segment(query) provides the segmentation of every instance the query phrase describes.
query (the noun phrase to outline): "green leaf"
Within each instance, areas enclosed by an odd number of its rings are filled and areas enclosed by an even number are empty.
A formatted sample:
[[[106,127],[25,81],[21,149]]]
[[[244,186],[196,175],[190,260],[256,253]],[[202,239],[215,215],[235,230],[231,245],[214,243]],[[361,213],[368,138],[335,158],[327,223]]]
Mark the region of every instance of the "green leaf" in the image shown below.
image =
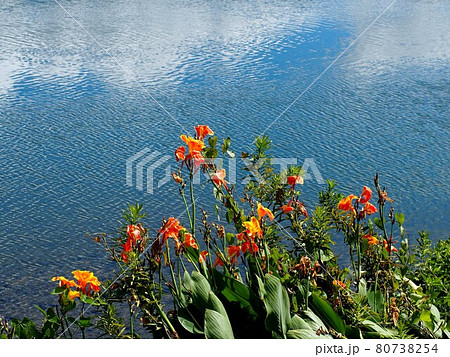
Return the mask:
[[[234,244],[235,236],[233,233],[226,233],[226,240],[229,245],[233,245]]]
[[[400,225],[398,226],[402,226],[405,220],[405,217],[403,213],[395,213],[395,218],[397,222]]]
[[[191,277],[186,271],[183,279],[183,285],[185,289],[192,297],[193,302],[196,307],[201,310],[204,310],[208,301],[209,297],[209,293],[211,290],[209,283],[205,277],[196,271],[193,271]]]
[[[256,294],[252,291],[245,285],[235,279],[224,275],[217,270],[213,270],[213,274],[215,283],[218,290],[223,297],[230,302],[238,302],[241,308],[247,311],[252,317],[254,319],[258,318],[261,312],[261,301]]]
[[[205,316],[204,326],[205,336],[208,339],[233,339],[234,337],[228,317],[226,317],[214,310],[206,309]]]
[[[91,318],[83,317],[81,317],[74,323],[81,328],[86,328],[91,326]]]
[[[291,319],[290,329],[293,330],[301,330],[305,329],[315,333],[309,324],[303,319],[299,316],[297,315],[293,315]]]
[[[374,223],[376,224],[378,228],[383,229],[384,227],[385,222],[385,218],[381,219],[379,217],[375,217],[374,219]]]
[[[428,310],[429,311],[423,310],[420,315],[420,320],[424,322],[429,322],[433,321],[431,319],[431,312]]]
[[[316,293],[311,293],[311,307],[314,312],[319,316],[322,321],[324,321],[327,326],[332,328],[343,335],[345,334],[345,325],[343,321],[340,316],[336,313],[328,302],[319,297]]]
[[[264,288],[265,292],[263,301],[266,307],[267,313],[265,323],[267,330],[274,332],[282,338],[286,338],[286,333],[291,322],[289,298],[285,289],[282,285],[279,279],[272,275],[266,274],[264,278]]]
[[[376,323],[372,321],[368,320],[364,320],[363,322],[362,320],[362,325],[364,326],[368,329],[372,331],[376,332],[379,338],[393,338],[394,336],[392,332],[382,327]]]
[[[384,299],[383,295],[380,290],[370,290],[367,295],[368,299],[368,302],[370,306],[375,312],[379,312],[383,310]]]
[[[178,315],[177,313],[178,320],[183,327],[188,331],[195,334],[203,334],[204,332],[199,325],[198,321],[189,313],[188,309],[184,308],[180,308],[179,310],[178,308]]]

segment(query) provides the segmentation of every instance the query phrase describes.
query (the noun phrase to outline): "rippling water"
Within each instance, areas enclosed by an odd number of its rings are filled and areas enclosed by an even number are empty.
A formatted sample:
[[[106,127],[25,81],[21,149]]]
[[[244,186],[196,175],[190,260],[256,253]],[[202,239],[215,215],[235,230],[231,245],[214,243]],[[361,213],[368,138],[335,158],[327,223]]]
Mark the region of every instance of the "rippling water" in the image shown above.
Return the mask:
[[[19,316],[33,312],[32,304],[49,304],[50,278],[56,274],[70,275],[72,267],[104,272],[108,266],[104,252],[85,237],[87,232],[112,231],[125,202],[144,201],[150,214],[148,222],[154,229],[161,217],[181,213],[174,186],[168,184],[151,196],[125,185],[125,160],[145,147],[171,154],[179,142],[178,136],[198,123],[208,124],[221,136],[233,136],[236,153],[245,150],[249,139],[261,133],[278,117],[278,121],[266,132],[275,142],[277,157],[313,158],[324,178],[337,180],[345,193],[358,192],[363,184],[371,185],[374,173],[378,172],[396,202],[397,210],[405,212],[407,226],[413,238],[418,229],[429,229],[435,239],[448,237],[449,186],[447,176],[449,167],[450,21],[450,3],[445,0],[399,0],[293,105],[280,117],[282,112],[387,8],[391,1],[257,1],[243,1],[58,0],[79,23],[79,25],[53,0],[1,0],[0,5],[0,302],[0,314]],[[306,203],[313,205],[317,193],[323,186],[311,179],[304,187]],[[173,118],[160,108],[152,97],[160,103]]]

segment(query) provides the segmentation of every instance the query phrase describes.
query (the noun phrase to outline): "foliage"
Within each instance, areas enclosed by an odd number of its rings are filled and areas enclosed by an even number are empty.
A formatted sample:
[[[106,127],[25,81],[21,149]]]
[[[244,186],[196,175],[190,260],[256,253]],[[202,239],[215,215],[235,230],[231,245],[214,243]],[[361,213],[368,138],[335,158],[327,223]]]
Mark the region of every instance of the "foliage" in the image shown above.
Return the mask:
[[[220,149],[217,138],[208,126],[196,126],[194,137],[182,135],[181,139],[187,145],[176,148],[175,157],[180,166],[172,175],[186,213],[186,225],[177,217],[164,218],[158,231],[150,231],[144,224],[146,216],[142,204],[130,205],[124,213],[116,234],[112,236],[104,234],[93,237],[96,242],[103,245],[117,267],[114,278],[100,283],[92,272],[74,270],[74,280],[58,277],[53,278],[60,284],[52,293],[58,296],[58,306],[41,311],[44,317],[42,325],[28,319],[0,320],[0,335],[4,338],[46,338],[86,336],[87,330],[97,337],[140,338],[146,330],[155,338],[449,338],[450,295],[448,291],[450,247],[449,240],[441,241],[433,248],[427,233],[421,233],[417,246],[411,248],[405,226],[405,215],[394,211],[393,201],[381,186],[377,175],[374,180],[375,195],[368,186],[363,186],[361,195],[341,195],[334,181],[327,181],[327,187],[319,193],[319,203],[311,209],[302,201],[300,189],[305,172],[301,167],[291,166],[284,172],[276,172],[270,153],[272,142],[265,136],[256,138],[254,153],[241,153],[248,179],[243,197],[237,197],[234,186],[226,181],[226,170],[220,167],[219,153],[234,158],[230,138],[223,139]],[[216,199],[214,220],[206,211],[197,209],[193,181],[197,172],[206,174]],[[351,264],[345,268],[333,250],[334,240],[340,237],[345,242]]]

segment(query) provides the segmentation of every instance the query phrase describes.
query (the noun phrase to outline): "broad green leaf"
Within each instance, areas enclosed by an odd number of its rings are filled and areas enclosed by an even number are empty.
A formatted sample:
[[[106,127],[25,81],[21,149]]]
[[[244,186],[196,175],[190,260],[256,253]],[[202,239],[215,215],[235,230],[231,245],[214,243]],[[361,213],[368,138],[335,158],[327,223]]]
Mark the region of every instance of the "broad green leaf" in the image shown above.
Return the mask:
[[[303,311],[302,310],[301,316],[314,332],[316,332],[320,329],[324,329],[327,330],[327,326],[325,324],[315,313],[308,309],[309,310]]]
[[[303,319],[299,316],[297,315],[293,315],[291,319],[290,329],[293,330],[310,330],[310,331],[315,333],[309,324]]]
[[[267,329],[274,332],[282,338],[286,338],[286,333],[290,324],[290,307],[288,294],[278,278],[268,274],[266,274],[264,278],[264,288],[265,292],[263,301],[266,307],[267,313],[265,324]]]
[[[213,270],[213,274],[217,289],[218,289],[224,298],[231,302],[238,302],[240,306],[256,319],[258,317],[261,310],[260,306],[261,302],[259,298],[245,285],[235,279],[224,275],[217,270]]]
[[[400,225],[398,226],[402,226],[405,220],[405,217],[403,213],[395,213],[395,218],[397,222]]]
[[[372,331],[376,332],[380,339],[381,338],[393,338],[394,336],[392,332],[382,327],[376,323],[372,321],[368,320],[364,320],[363,322],[362,320],[362,325],[366,327],[368,329]]]
[[[208,339],[233,339],[234,337],[233,333],[228,317],[226,317],[214,310],[206,309],[205,316],[204,326],[205,336]]]
[[[186,271],[184,275],[183,284],[186,290],[192,295],[193,303],[201,310],[205,309],[207,302],[209,298],[209,293],[211,290],[209,283],[205,277],[196,271],[193,271],[191,277]]]
[[[379,312],[383,310],[384,299],[383,295],[380,290],[371,290],[367,293],[368,301],[368,302],[370,306],[375,312]]]
[[[177,315],[178,319],[178,320],[183,327],[188,331],[195,334],[203,334],[203,330],[198,321],[189,313],[188,309],[184,308],[180,308]]]
[[[345,334],[345,325],[343,321],[340,316],[336,313],[328,302],[319,297],[316,293],[311,293],[311,307],[314,312],[320,317],[322,321],[324,321],[327,326],[332,328],[343,335]]]

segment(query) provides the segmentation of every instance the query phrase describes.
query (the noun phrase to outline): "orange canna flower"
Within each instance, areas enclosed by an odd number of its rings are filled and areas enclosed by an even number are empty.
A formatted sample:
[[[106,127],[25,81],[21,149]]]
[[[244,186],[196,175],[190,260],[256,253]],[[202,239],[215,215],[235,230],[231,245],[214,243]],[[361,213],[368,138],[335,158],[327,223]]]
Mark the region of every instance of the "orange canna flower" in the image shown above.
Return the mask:
[[[84,294],[88,294],[90,289],[96,291],[96,292],[100,290],[100,283],[93,273],[89,271],[85,271],[77,270],[72,272],[72,273],[77,281],[78,284]]]
[[[247,231],[247,235],[251,238],[255,237],[256,236],[259,238],[261,238],[263,233],[258,220],[256,217],[252,217],[250,221],[243,222],[243,226],[245,227]]]
[[[364,213],[369,215],[377,212],[377,208],[372,204],[368,202],[367,202],[363,208],[363,211]]]
[[[127,263],[128,261],[128,254],[124,251],[122,251],[121,254],[121,258],[123,261],[123,262]]]
[[[189,247],[191,247],[195,249],[198,249],[198,246],[196,241],[190,233],[186,232],[184,234],[184,240],[183,242],[184,246]]]
[[[79,299],[80,295],[80,292],[78,291],[69,290],[68,294],[68,298],[71,300],[72,300],[78,297]]]
[[[350,211],[354,212],[354,209],[352,203],[353,200],[358,198],[358,197],[352,194],[344,198],[340,201],[337,208],[345,211]]]
[[[374,245],[378,244],[378,242],[377,238],[371,235],[371,234],[367,234],[362,237],[363,238],[367,239],[369,245]]]
[[[206,257],[209,253],[205,250],[206,251],[202,251],[200,254],[199,259],[199,263],[202,264],[204,262],[206,262]]]
[[[200,153],[205,146],[205,145],[202,140],[197,140],[191,137],[187,137],[186,135],[181,135],[180,138],[187,144],[188,148],[188,153],[191,154],[194,152],[196,152]]]
[[[287,214],[293,211],[295,209],[291,206],[291,202],[290,201],[288,205],[283,205],[281,208],[281,209],[283,212],[283,213]]]
[[[359,199],[359,202],[363,204],[367,203],[370,199],[372,195],[372,191],[369,187],[365,186],[363,186],[363,190],[361,195]]]
[[[294,188],[296,184],[303,184],[304,182],[304,178],[298,175],[294,175],[296,176],[288,176],[287,179],[287,183]]]
[[[209,135],[214,135],[214,132],[206,125],[198,125],[195,129],[197,136],[198,140],[199,140],[203,141],[206,136]]]
[[[243,243],[241,249],[243,253],[246,253],[247,251],[252,253],[256,253],[258,250],[259,249],[257,245],[254,241],[247,240],[247,241]]]
[[[175,157],[177,161],[184,161],[185,159],[185,151],[186,151],[185,147],[181,146],[177,148],[175,152]]]
[[[334,280],[333,283],[333,285],[338,287],[344,289],[346,288],[346,284],[341,281],[337,280]]]
[[[231,245],[226,248],[228,256],[231,258],[235,256],[235,255],[239,256],[240,254],[241,246],[240,246]]]
[[[274,216],[271,210],[267,208],[266,208],[259,203],[258,202],[257,211],[258,215],[260,219],[265,216],[267,215],[272,222],[274,220]]]
[[[213,175],[212,175],[211,179],[219,188],[223,185],[226,189],[227,188],[226,181],[225,182],[226,173],[225,169],[223,169],[218,171]]]
[[[178,239],[179,234],[180,230],[184,229],[184,227],[180,225],[180,223],[176,218],[172,217],[170,217],[159,231],[159,234],[163,235],[162,236],[162,244],[164,244],[166,240],[170,237],[171,237],[176,240]]]
[[[73,281],[75,280],[69,280],[64,277],[60,276],[58,276],[52,278],[52,281],[59,281],[59,286],[62,287],[69,288],[74,287],[78,287],[78,285]]]

